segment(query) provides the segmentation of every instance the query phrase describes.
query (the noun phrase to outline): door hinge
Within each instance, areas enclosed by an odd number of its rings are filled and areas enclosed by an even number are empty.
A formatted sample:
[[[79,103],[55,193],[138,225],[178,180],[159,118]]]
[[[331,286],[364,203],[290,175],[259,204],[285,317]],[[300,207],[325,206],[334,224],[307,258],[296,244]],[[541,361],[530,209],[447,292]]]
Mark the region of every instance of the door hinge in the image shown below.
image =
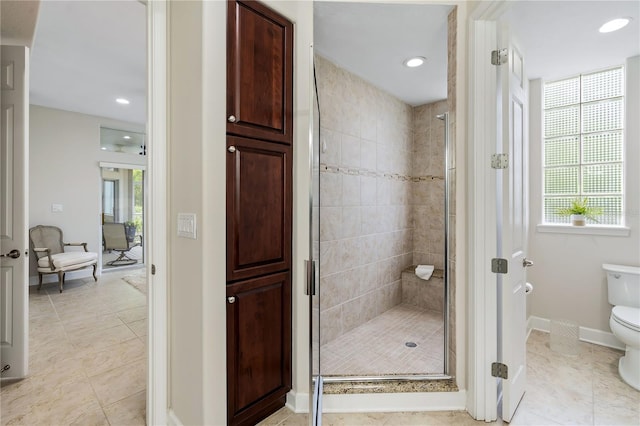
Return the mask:
[[[153,263],[151,266],[151,274],[154,275],[156,274],[156,267]]]
[[[509,165],[509,155],[507,154],[492,154],[491,161],[491,167],[494,169],[507,169]]]
[[[508,271],[508,263],[507,259],[501,258],[493,258],[491,262],[491,271],[494,273],[506,274]]]
[[[491,366],[491,373],[493,377],[498,377],[504,379],[508,379],[508,367],[507,365],[502,363],[494,362]]]
[[[491,51],[491,64],[494,65],[502,65],[508,62],[508,50],[505,48],[501,49]]]

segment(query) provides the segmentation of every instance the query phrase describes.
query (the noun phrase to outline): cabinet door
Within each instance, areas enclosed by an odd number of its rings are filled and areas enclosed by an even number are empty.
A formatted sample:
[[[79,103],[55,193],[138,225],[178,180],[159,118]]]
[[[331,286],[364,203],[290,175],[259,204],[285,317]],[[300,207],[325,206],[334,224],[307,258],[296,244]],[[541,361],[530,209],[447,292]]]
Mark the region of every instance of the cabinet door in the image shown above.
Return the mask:
[[[293,75],[292,60],[293,38],[293,26],[290,22],[259,2],[229,1],[228,6],[227,109],[227,133],[289,144],[292,140]]]
[[[227,286],[227,302],[228,418],[229,424],[252,424],[284,405],[285,395],[291,388],[291,280],[289,271],[241,282]]]
[[[227,173],[227,281],[234,281],[290,269],[291,260],[292,170],[290,146],[257,141],[239,137],[227,136]]]

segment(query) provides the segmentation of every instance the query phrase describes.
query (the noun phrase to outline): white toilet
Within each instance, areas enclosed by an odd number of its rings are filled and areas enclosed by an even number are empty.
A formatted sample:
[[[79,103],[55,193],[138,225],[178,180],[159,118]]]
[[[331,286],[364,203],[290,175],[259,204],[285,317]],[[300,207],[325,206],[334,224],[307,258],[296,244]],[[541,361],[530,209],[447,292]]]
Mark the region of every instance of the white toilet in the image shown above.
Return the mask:
[[[640,390],[640,267],[608,264],[603,264],[603,268],[606,272],[608,285],[608,299],[610,304],[614,305],[611,314],[609,324],[614,335],[626,345],[626,354],[619,360],[619,373],[623,380],[635,389]]]

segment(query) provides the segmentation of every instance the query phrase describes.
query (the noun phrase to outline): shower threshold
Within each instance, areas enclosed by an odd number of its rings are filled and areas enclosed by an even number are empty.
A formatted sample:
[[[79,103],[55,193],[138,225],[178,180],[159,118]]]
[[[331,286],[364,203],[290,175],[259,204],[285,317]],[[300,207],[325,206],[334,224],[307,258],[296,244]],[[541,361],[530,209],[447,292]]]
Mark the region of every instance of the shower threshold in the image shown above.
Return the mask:
[[[337,377],[335,376],[323,377],[323,394],[355,394],[378,393],[400,393],[423,392],[457,392],[458,388],[453,377],[442,375],[434,375],[432,376],[396,377],[392,376],[378,377]]]

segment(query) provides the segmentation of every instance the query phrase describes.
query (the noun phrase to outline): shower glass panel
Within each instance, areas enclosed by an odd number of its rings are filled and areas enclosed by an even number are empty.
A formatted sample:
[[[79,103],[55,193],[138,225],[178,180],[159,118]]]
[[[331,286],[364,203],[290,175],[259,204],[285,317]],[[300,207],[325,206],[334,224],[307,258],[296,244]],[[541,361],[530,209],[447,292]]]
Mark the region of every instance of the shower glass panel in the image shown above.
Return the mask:
[[[310,296],[310,332],[311,336],[310,359],[310,371],[311,375],[310,386],[310,400],[311,414],[309,420],[311,426],[321,425],[322,402],[322,378],[320,374],[320,268],[319,260],[320,256],[320,115],[315,77],[313,46],[310,50],[311,86],[311,97],[312,105],[310,105],[311,117],[310,121],[309,138],[311,183],[310,206],[310,251],[311,261],[307,264],[310,268],[308,280],[311,280],[313,284],[309,290]]]
[[[316,293],[320,303],[312,301],[313,376],[326,393],[337,393],[336,382],[450,380],[455,371],[448,361],[456,354],[450,329],[450,265],[449,255],[453,249],[449,221],[455,219],[448,206],[455,190],[448,179],[455,174],[448,135],[450,102],[447,98],[448,89],[447,56],[450,6],[318,2],[314,4],[315,86],[318,104],[313,106],[314,128],[310,133],[313,153],[312,170],[314,189],[313,205],[314,233],[314,249],[319,251]],[[437,41],[439,47],[430,58],[430,63],[442,67],[438,72],[444,77],[428,96],[415,100],[394,93],[368,72],[376,67],[359,68],[348,60],[359,51],[355,47],[348,50],[350,38],[373,49],[381,44],[368,39],[359,40],[357,35],[371,32],[351,20],[342,28],[330,17],[353,14],[383,21],[387,15],[420,16],[422,20],[434,20],[430,26],[420,24],[416,28],[431,28],[435,32],[424,36],[415,29],[414,40],[429,38]],[[399,32],[393,28],[395,20],[375,29],[386,38]],[[415,91],[433,77],[413,82]],[[418,265],[429,271],[426,275],[416,271]],[[386,58],[382,62],[397,63],[396,58]]]

